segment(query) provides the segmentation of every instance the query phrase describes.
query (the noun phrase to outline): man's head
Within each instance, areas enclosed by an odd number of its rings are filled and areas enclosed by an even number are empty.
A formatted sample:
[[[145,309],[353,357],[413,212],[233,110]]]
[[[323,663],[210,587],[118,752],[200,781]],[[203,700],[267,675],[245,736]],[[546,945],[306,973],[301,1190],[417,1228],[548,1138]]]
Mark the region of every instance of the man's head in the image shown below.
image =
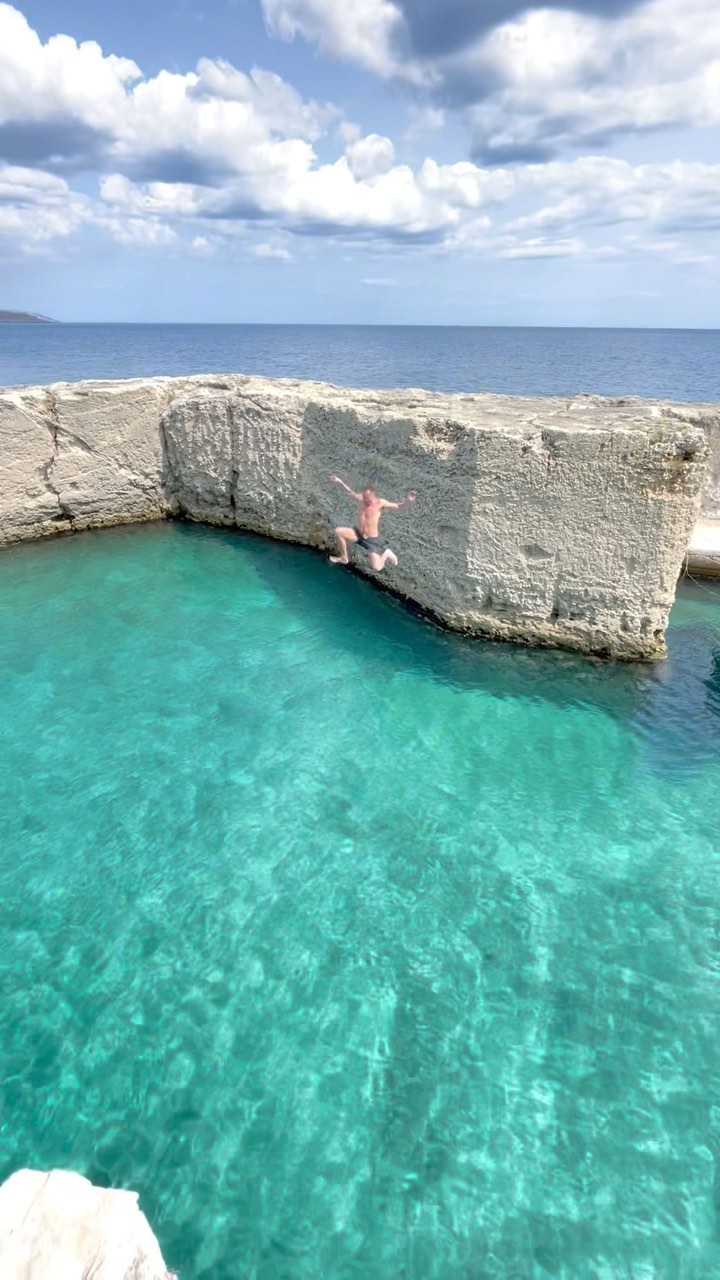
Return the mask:
[[[363,501],[367,503],[371,502],[375,499],[377,495],[372,487],[368,486],[362,490],[362,495]]]

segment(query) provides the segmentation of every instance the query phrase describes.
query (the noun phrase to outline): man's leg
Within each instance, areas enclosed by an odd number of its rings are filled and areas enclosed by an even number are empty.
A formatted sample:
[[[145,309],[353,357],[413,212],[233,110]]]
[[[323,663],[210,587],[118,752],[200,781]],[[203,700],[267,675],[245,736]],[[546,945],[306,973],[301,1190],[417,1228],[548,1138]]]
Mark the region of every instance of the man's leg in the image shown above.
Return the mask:
[[[336,556],[329,557],[331,563],[347,564],[349,562],[348,553],[348,542],[356,542],[357,540],[354,530],[349,527],[336,527],[334,531],[339,546],[340,554]]]
[[[398,559],[392,550],[386,549],[381,555],[372,551],[369,555],[369,560],[372,567],[378,572],[382,572],[387,563],[394,567],[398,565]]]

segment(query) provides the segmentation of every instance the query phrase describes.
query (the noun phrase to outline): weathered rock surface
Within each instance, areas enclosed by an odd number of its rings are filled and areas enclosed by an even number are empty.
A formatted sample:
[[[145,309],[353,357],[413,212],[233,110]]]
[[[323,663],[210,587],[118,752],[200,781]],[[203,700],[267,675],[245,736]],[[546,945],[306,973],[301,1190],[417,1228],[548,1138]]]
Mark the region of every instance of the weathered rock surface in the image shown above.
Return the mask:
[[[45,389],[35,388],[7,392],[0,396],[0,447],[2,451],[2,494],[0,498],[0,541],[39,536],[69,528],[80,529],[158,517],[169,512],[162,485],[164,454],[159,422],[168,392],[160,379],[142,383],[85,383]]]
[[[344,390],[322,384],[232,376],[78,384],[0,394],[0,423],[6,479],[0,504],[0,542],[52,532],[178,514],[328,549],[335,524],[353,523],[354,509],[328,479],[337,472],[354,488],[369,483],[394,500],[410,486],[419,494],[413,509],[384,516],[383,535],[399,556],[399,566],[383,575],[384,584],[458,630],[635,659],[662,656],[667,618],[706,482],[709,428],[720,420],[717,408],[581,397],[571,399]],[[355,553],[356,566],[373,576],[364,555]]]
[[[710,477],[705,491],[703,507],[703,514],[706,518],[720,520],[720,418],[709,436],[711,449],[710,470]]]
[[[158,1244],[133,1192],[97,1188],[78,1174],[63,1171],[43,1172],[21,1170],[11,1176],[0,1188],[0,1275],[3,1280],[96,1280],[173,1280],[162,1259]]]
[[[689,572],[720,579],[720,406],[704,405],[669,406],[667,411],[701,427],[705,433],[709,448],[708,471],[704,487],[701,509],[692,533],[687,554],[686,565]]]
[[[706,404],[675,404],[660,406],[665,416],[698,426],[704,431],[708,446],[708,469],[705,481],[700,516],[706,520],[720,520],[720,405]]]

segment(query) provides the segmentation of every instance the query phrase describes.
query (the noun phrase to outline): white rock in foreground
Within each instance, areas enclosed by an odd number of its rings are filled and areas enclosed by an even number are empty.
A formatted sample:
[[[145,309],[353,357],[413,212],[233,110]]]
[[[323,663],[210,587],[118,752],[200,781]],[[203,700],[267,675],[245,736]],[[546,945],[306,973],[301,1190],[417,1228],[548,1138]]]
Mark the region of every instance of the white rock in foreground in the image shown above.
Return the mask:
[[[328,481],[337,472],[355,489],[371,483],[383,496],[398,500],[409,486],[418,491],[414,508],[384,517],[381,535],[399,556],[399,566],[382,574],[382,583],[456,630],[631,659],[663,656],[665,626],[708,476],[708,425],[720,421],[717,408],[581,397],[573,399],[346,390],[317,383],[231,376],[201,377],[19,388],[0,395],[0,436],[5,476],[0,501],[0,541],[9,542],[52,532],[175,515],[243,528],[329,550],[334,525],[355,523],[355,510]],[[372,576],[365,554],[354,552],[355,566]]]
[[[133,1192],[97,1188],[80,1175],[65,1171],[41,1172],[22,1170],[12,1175],[0,1188],[0,1277],[4,1280],[97,1280],[172,1280],[163,1260],[156,1240]]]

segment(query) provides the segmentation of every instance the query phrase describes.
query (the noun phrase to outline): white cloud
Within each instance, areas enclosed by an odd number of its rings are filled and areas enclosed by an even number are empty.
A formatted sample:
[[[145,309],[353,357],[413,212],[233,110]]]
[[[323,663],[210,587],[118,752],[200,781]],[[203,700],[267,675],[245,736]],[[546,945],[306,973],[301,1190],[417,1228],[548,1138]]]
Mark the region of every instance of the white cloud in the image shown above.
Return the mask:
[[[94,220],[97,224],[107,231],[120,243],[129,247],[157,249],[175,247],[178,242],[178,234],[171,226],[158,220],[134,217],[124,219],[98,216]]]
[[[519,190],[521,169],[510,170],[481,168],[471,162],[466,161],[442,165],[429,158],[423,162],[419,172],[419,183],[426,193],[446,200],[456,207],[472,210],[511,198]]]
[[[263,11],[269,31],[289,41],[299,34],[317,43],[323,51],[335,57],[357,62],[363,66],[384,76],[396,73],[400,68],[391,49],[403,19],[396,5],[388,0],[262,0]]]
[[[432,106],[423,106],[412,102],[408,108],[409,123],[403,135],[403,140],[411,144],[416,143],[443,129],[447,118],[445,110]]]
[[[30,205],[40,202],[46,205],[61,203],[65,203],[69,197],[69,188],[64,180],[54,175],[31,169],[8,165],[0,168],[0,204],[11,203]]]
[[[196,83],[192,93],[196,99],[225,100],[242,104],[252,113],[262,119],[267,130],[282,137],[301,137],[311,141],[317,140],[340,115],[339,109],[332,104],[304,100],[297,90],[274,73],[258,68],[246,74],[225,61],[203,58],[198,62]]]
[[[684,123],[702,127],[720,122],[720,13],[715,0],[653,0],[616,19],[601,19],[569,12],[533,11],[497,29],[445,70],[449,81],[456,76],[471,97],[475,87],[492,82],[495,88],[485,96],[479,94],[468,110],[468,118],[478,150],[489,157],[556,153],[569,146],[597,146],[626,131],[643,132]]]
[[[8,4],[0,3],[0,153],[50,167],[96,168],[104,164],[114,170],[181,178],[189,174],[196,180],[212,180],[219,174],[244,171],[248,164],[264,164],[263,155],[273,143],[290,142],[295,146],[316,140],[341,113],[332,105],[303,100],[300,94],[277,75],[257,68],[246,74],[222,60],[201,59],[195,71],[181,74],[164,71],[146,80],[132,61],[105,55],[96,43],[78,44],[68,36],[54,36],[44,45],[22,15]]]
[[[79,151],[91,151],[94,144],[113,129],[127,99],[127,86],[140,78],[139,68],[129,59],[105,55],[95,42],[78,43],[67,35],[53,36],[44,46],[19,10],[0,2],[0,148],[7,157],[14,149],[27,148],[29,160],[50,160],[63,155],[69,161]]]
[[[198,189],[188,184],[153,182],[141,185],[131,182],[125,175],[113,174],[101,179],[99,186],[100,198],[107,204],[136,215],[156,216],[164,214],[192,218],[198,211]]]
[[[429,157],[416,167],[400,162],[392,138],[362,132],[330,105],[308,101],[278,76],[256,69],[247,74],[222,61],[201,60],[195,71],[142,77],[134,64],[61,36],[42,44],[15,9],[0,3],[0,72],[12,64],[13,76],[0,77],[0,141],[29,149],[25,161],[0,171],[0,235],[22,248],[68,237],[88,222],[130,248],[208,254],[219,245],[254,234],[256,257],[281,260],[291,254],[291,236],[326,237],[389,248],[426,244],[450,252],[500,258],[640,254],[642,243],[663,243],[668,260],[696,262],[714,254],[709,239],[720,224],[720,164],[634,165],[605,155],[488,167],[467,160],[445,165]],[[581,64],[588,79],[593,58],[618,59],[615,47],[597,54],[584,26],[600,21],[556,12],[533,13],[484,37],[481,48],[494,50],[492,66],[503,71],[488,102],[512,91],[531,102],[541,89],[559,114],[563,84]],[[66,176],[43,170],[64,164],[93,169],[100,175],[98,200],[72,191]],[[547,39],[538,52],[521,42],[517,60],[507,52],[508,30],[538,19]],[[356,18],[395,30],[383,3],[357,6]],[[648,21],[648,11],[670,1],[656,0],[613,24]],[[624,75],[645,73],[637,58],[618,62]],[[315,144],[322,136],[325,155],[335,146],[337,158],[320,160]],[[582,113],[575,101],[567,103],[567,118],[577,121]],[[556,43],[542,23],[571,35]],[[603,92],[605,61],[597,72],[595,93]],[[678,73],[686,66],[679,36]],[[301,0],[319,13],[321,0]],[[93,92],[78,78],[87,70]]]
[[[501,242],[496,248],[496,253],[499,258],[508,260],[519,259],[560,258],[581,256],[587,253],[587,245],[580,239],[576,237],[570,237],[552,240],[541,237],[536,237],[505,244]]]
[[[357,123],[347,120],[343,120],[338,124],[337,131],[337,136],[346,146],[356,141],[362,137],[363,132],[361,128]]]
[[[252,197],[267,218],[287,233],[336,235],[349,240],[367,237],[393,245],[430,241],[455,252],[498,257],[607,256],[621,251],[634,252],[643,239],[675,245],[668,255],[676,259],[681,242],[688,261],[707,251],[682,240],[713,229],[720,219],[720,165],[684,164],[632,166],[625,161],[600,156],[501,169],[480,167],[467,162],[444,166],[428,160],[416,171],[396,163],[388,172],[358,182],[344,157],[333,164],[297,169],[293,179],[259,185],[230,183],[218,189],[182,184],[135,184],[119,174],[106,179],[101,187],[104,201],[129,215],[210,226],[216,236],[231,233]],[[614,235],[625,226],[629,236],[617,247],[587,239],[601,233]]]
[[[349,167],[354,177],[359,181],[368,180],[390,172],[395,163],[395,151],[392,141],[388,138],[374,133],[350,142],[345,151]]]
[[[562,228],[569,226],[610,226],[627,223],[669,232],[713,229],[720,226],[720,166],[691,162],[634,166],[623,160],[597,156],[523,167],[510,171],[542,197],[552,201],[513,221],[513,228],[521,230]]]
[[[216,188],[200,184],[155,182],[136,183],[120,173],[107,176],[100,184],[101,199],[108,205],[125,210],[128,214],[152,217],[211,220],[220,232],[223,222],[267,220],[300,234],[372,234],[393,239],[436,238],[459,221],[459,212],[441,195],[425,190],[411,167],[395,164],[363,180],[356,178],[345,155],[334,162],[319,165],[309,144],[287,141],[255,156],[256,167],[239,178],[229,178]]]
[[[71,236],[90,215],[90,203],[82,196],[72,192],[64,180],[56,176],[16,166],[0,166],[0,240],[4,248],[9,245],[22,252],[36,252],[53,241]]]
[[[434,46],[416,51],[410,16],[429,18],[433,6],[405,0],[379,4],[372,0],[262,0],[270,28],[289,39],[299,33],[333,55],[358,63],[383,76],[426,86],[436,106],[451,106],[462,112],[470,128],[477,155],[497,161],[546,157],[569,147],[599,147],[622,132],[641,132],[684,123],[702,127],[720,122],[720,11],[716,0],[649,0],[645,3],[612,6],[620,11],[601,17],[573,10],[573,0],[534,8],[515,3],[516,17],[502,23],[466,21],[449,40],[461,4],[450,5],[444,21],[439,17],[447,0],[437,0]],[[587,10],[585,0],[576,0],[576,9]]]
[[[43,45],[15,9],[0,4],[0,30],[6,62],[20,61],[32,90],[48,81],[48,93],[31,96],[37,124],[43,118],[46,164],[66,162],[105,170],[100,193],[105,204],[124,210],[128,225],[108,224],[115,237],[161,245],[170,240],[160,227],[166,216],[246,220],[270,218],[305,233],[348,231],[415,237],[437,234],[457,220],[453,207],[431,192],[423,192],[409,167],[396,164],[392,140],[376,135],[348,134],[347,151],[334,162],[319,164],[312,142],[338,120],[337,108],[304,101],[294,88],[272,74],[257,70],[247,75],[225,62],[201,60],[196,71],[181,74],[163,71],[146,80],[132,63],[105,57],[97,45],[81,46],[62,36]],[[4,119],[20,144],[27,136],[27,86],[17,77],[3,89]],[[73,88],[87,61],[93,74],[92,93]],[[143,236],[133,219],[146,218],[151,229]]]
[[[252,251],[253,255],[262,259],[272,259],[280,261],[290,261],[292,258],[292,254],[286,246],[273,242],[262,242],[254,247]]]
[[[92,41],[78,43],[68,35],[56,35],[43,44],[20,11],[3,2],[0,6],[0,119],[6,119],[8,106],[12,112],[18,96],[24,96],[28,116],[38,118],[50,113],[56,115],[77,114],[94,124],[105,114],[105,118],[123,98],[126,85],[138,79],[141,73],[134,62],[126,58],[104,55],[99,45]]]

